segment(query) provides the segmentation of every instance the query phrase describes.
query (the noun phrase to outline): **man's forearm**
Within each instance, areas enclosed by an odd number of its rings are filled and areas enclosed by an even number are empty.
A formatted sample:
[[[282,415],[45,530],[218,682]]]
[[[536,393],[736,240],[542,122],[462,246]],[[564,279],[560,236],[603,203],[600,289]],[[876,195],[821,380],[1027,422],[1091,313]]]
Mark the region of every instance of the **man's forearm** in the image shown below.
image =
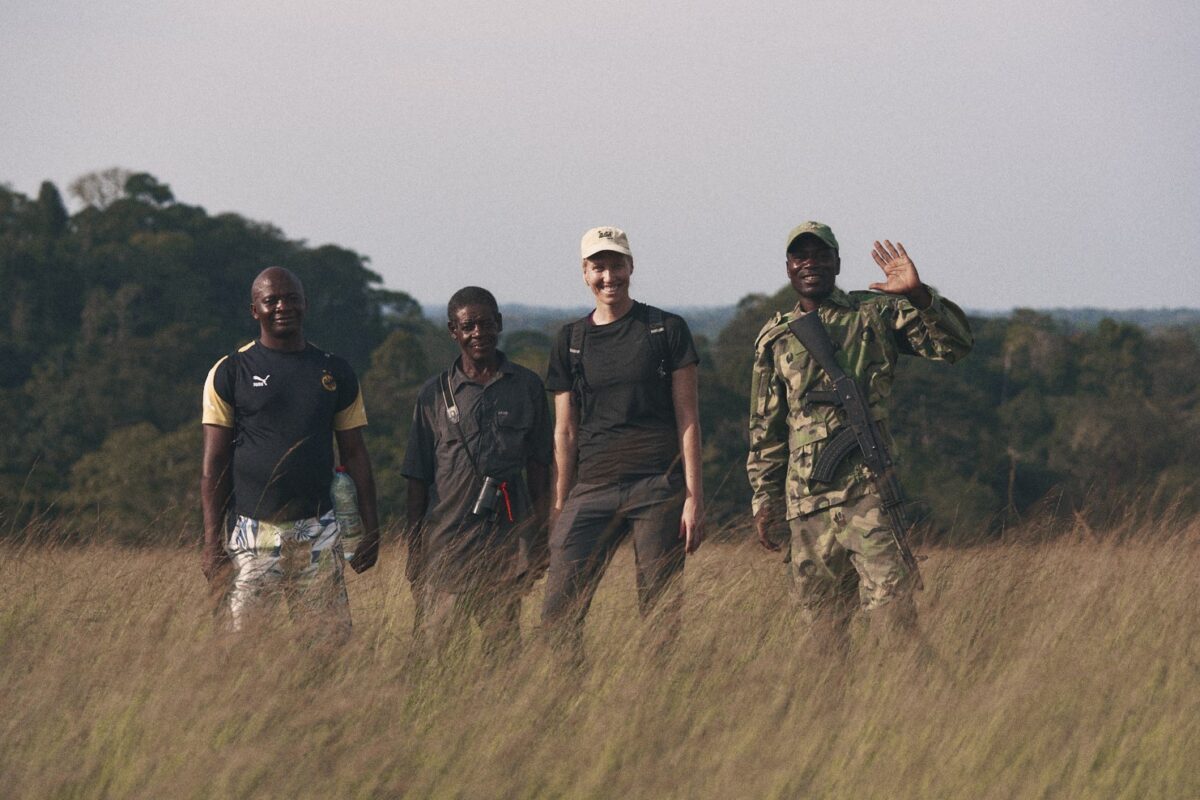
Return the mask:
[[[201,493],[204,533],[204,544],[208,549],[222,546],[225,521],[231,494],[228,475],[210,476],[206,474],[201,477]]]
[[[212,581],[218,573],[220,567],[229,557],[225,549],[225,523],[232,495],[232,479],[230,473],[233,461],[233,430],[217,425],[203,424],[204,438],[201,466],[200,490],[204,527],[204,539],[201,563],[206,578]]]
[[[355,453],[343,459],[343,464],[355,485],[357,495],[359,511],[364,527],[364,534],[368,541],[379,539],[379,531],[376,492],[370,460],[365,450]]]
[[[927,309],[931,306],[933,299],[931,294],[925,284],[921,282],[915,290],[906,294],[907,299],[919,310],[923,310]]]
[[[226,517],[232,496],[232,430],[218,426],[204,425],[204,442],[201,465],[200,489],[204,528],[204,542],[206,549],[213,550],[223,546]]]

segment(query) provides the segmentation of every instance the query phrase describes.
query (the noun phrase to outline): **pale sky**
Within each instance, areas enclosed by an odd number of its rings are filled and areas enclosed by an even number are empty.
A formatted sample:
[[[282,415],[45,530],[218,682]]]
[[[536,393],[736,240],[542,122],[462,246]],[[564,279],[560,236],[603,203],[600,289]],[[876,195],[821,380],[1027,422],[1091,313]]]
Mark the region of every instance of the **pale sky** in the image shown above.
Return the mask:
[[[588,226],[625,227],[635,255],[634,296],[664,307],[723,304],[783,286],[784,239],[789,228],[809,217],[830,223],[842,243],[842,287],[863,288],[879,274],[868,253],[875,237],[904,241],[924,279],[968,308],[1200,306],[1200,141],[1200,4],[1189,2],[741,2],[345,2],[79,2],[0,0],[0,181],[33,196],[44,178],[63,189],[81,173],[116,166],[153,173],[185,202],[273,223],[293,238],[336,243],[367,255],[388,286],[437,305],[466,283],[487,286],[503,301],[578,306],[591,300],[579,276],[578,239]]]

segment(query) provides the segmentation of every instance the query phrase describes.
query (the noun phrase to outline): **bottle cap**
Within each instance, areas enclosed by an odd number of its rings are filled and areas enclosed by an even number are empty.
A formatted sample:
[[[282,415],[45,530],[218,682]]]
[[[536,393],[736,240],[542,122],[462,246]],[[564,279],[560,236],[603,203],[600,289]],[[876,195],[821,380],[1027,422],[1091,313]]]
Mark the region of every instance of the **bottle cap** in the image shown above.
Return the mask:
[[[347,468],[343,465],[339,465],[335,467],[335,472],[340,473],[345,473]]]

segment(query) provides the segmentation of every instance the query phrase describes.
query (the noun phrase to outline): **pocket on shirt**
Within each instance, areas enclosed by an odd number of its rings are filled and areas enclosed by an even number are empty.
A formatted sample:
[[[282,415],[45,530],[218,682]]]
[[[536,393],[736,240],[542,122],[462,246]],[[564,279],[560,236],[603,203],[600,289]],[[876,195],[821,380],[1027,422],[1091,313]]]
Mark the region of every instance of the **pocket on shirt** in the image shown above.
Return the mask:
[[[518,408],[497,411],[495,417],[495,427],[500,445],[506,454],[513,456],[523,455],[524,446],[530,429],[532,425],[532,414],[528,408]]]

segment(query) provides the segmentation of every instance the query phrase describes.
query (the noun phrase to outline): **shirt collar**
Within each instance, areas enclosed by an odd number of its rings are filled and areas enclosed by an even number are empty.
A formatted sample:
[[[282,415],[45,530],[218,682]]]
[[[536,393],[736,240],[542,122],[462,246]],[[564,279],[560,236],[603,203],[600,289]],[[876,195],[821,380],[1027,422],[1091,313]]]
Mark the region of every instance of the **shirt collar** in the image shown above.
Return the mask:
[[[846,308],[853,308],[853,303],[848,294],[843,291],[839,288],[835,286],[830,295],[825,302],[837,305]]]
[[[821,302],[821,306],[833,305],[844,308],[854,308],[853,302],[847,293],[835,286],[829,295]],[[803,313],[798,301],[794,309],[794,314],[799,315]]]
[[[461,354],[453,363],[450,373],[450,377],[451,391],[456,392],[465,383],[471,383],[479,385],[466,376],[461,367]],[[497,354],[499,361],[498,369],[497,371],[498,375],[511,375],[515,370],[514,365],[501,350],[497,350]]]

